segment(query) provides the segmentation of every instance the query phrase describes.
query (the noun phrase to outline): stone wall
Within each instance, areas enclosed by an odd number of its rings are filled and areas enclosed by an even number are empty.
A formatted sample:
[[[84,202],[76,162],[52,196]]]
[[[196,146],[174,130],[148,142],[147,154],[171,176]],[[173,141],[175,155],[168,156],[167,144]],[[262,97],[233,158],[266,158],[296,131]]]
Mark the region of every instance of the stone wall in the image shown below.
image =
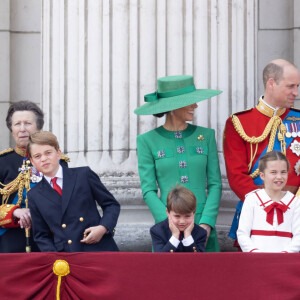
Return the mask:
[[[5,116],[10,102],[22,100],[29,100],[41,104],[41,69],[42,63],[41,52],[41,20],[42,12],[40,0],[0,0],[0,123],[3,129],[0,132],[0,149],[7,149],[12,143],[7,129],[6,131]]]
[[[109,0],[105,1],[43,1],[43,40],[42,107],[47,113],[46,127],[56,133],[64,150],[71,158],[71,166],[89,165],[100,174],[103,181],[120,202],[122,206],[116,237],[122,250],[151,250],[149,228],[153,223],[153,219],[143,201],[137,171],[136,144],[136,136],[162,124],[163,120],[158,120],[151,116],[136,117],[133,113],[134,108],[143,103],[143,95],[152,92],[156,89],[156,77],[180,74],[194,74],[196,88],[213,88],[223,90],[223,94],[209,101],[200,102],[196,112],[194,124],[215,128],[223,180],[224,189],[218,221],[218,231],[222,240],[222,250],[231,250],[225,237],[232,219],[236,200],[228,188],[222,152],[222,135],[226,118],[233,112],[253,105],[255,101],[255,6],[253,1],[184,1],[180,0],[140,1]]]

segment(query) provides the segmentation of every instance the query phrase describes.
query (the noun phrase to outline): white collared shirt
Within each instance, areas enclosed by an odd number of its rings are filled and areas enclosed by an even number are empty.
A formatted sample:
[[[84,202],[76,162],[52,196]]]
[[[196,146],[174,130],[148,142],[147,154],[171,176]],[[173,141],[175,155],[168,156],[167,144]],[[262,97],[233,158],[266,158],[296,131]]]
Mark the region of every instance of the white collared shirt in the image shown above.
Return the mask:
[[[47,181],[51,186],[53,189],[53,185],[51,181],[53,179],[51,178],[57,177],[57,181],[56,182],[61,188],[62,190],[63,186],[63,171],[61,165],[59,165],[59,168],[57,172],[54,177],[49,177],[45,175],[44,176]]]

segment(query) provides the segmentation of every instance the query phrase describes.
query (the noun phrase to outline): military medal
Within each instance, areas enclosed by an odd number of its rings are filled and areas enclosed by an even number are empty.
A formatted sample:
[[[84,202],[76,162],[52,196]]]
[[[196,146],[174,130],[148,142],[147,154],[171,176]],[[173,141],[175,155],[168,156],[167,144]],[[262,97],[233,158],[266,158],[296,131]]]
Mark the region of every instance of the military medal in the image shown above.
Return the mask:
[[[291,131],[290,133],[288,124],[285,124],[286,130],[285,136],[288,138],[291,138],[292,136]]]
[[[40,182],[42,180],[43,176],[43,174],[42,173],[37,171],[37,169],[33,166],[31,166],[31,178],[30,176],[31,182],[36,183]]]
[[[300,160],[297,160],[299,161],[295,164],[294,168],[297,175],[298,177],[300,174]]]
[[[293,139],[294,138],[298,136],[298,128],[296,123],[290,123],[289,126],[291,130],[292,134]]]
[[[293,138],[294,138],[298,135],[295,133],[295,124],[294,123],[290,123],[289,125],[291,133]]]
[[[293,135],[289,132],[286,132],[286,136],[287,138],[291,138],[292,136]]]
[[[294,154],[296,154],[298,157],[300,154],[300,143],[296,140],[294,140],[290,147],[290,148]]]

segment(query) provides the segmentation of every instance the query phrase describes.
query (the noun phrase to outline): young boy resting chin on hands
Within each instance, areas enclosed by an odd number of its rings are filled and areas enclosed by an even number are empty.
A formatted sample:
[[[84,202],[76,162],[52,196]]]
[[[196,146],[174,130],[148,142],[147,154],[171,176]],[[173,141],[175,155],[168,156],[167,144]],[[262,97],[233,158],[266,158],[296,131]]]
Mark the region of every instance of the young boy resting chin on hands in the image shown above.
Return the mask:
[[[154,252],[204,252],[207,233],[206,230],[194,223],[194,217],[196,209],[196,199],[193,193],[183,186],[177,186],[168,194],[167,201],[167,212],[168,218],[161,222],[153,226],[150,230],[151,237],[152,239]]]

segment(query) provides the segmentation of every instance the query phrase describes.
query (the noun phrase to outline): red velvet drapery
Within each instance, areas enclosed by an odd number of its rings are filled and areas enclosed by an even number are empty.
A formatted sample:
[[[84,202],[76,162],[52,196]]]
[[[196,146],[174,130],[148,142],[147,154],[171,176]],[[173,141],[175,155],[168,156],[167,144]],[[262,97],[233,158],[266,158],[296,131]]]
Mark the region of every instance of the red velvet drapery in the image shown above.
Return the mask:
[[[60,300],[73,299],[167,299],[259,299],[300,299],[300,254],[223,253],[191,253],[187,254],[179,253],[121,253],[41,253],[19,254],[0,254],[1,265],[0,300],[13,299],[56,299],[56,292],[58,276],[53,273],[53,265],[56,260],[61,259],[68,262],[70,269],[70,273],[62,279],[60,290]]]

